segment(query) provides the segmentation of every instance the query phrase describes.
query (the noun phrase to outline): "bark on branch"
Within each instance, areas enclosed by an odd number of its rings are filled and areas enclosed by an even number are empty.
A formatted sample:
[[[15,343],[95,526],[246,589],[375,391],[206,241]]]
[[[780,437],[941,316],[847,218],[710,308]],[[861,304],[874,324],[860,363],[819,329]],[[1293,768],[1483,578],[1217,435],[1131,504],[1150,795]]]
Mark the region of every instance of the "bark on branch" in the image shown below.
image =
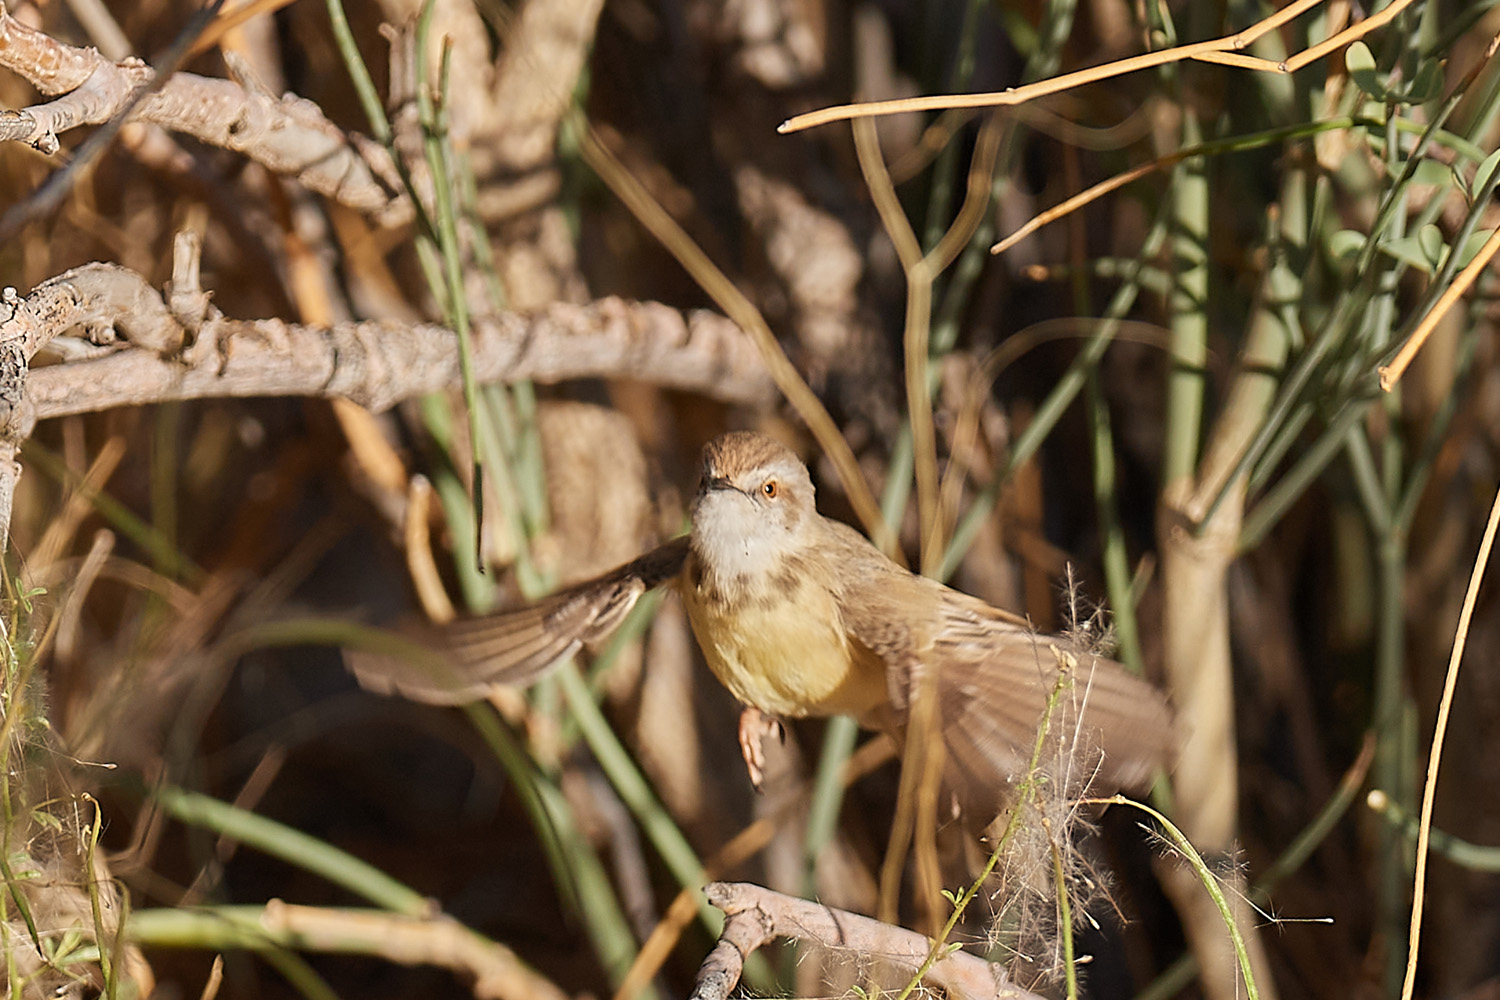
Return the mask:
[[[924,935],[866,917],[783,894],[753,884],[715,882],[704,888],[708,900],[727,915],[719,941],[700,967],[691,1000],[726,1000],[739,980],[745,958],[756,949],[778,938],[793,938],[884,962],[913,974],[927,958],[933,941]],[[972,954],[956,950],[942,957],[926,972],[925,980],[956,998],[1007,1000],[1043,1000],[1038,995],[1010,983],[1002,968]]]
[[[240,79],[234,81],[178,72],[137,106],[130,117],[194,137],[207,144],[241,153],[275,173],[296,178],[303,185],[390,226],[405,221],[412,213],[387,152],[375,142],[345,132],[328,120],[315,103],[290,95],[279,97],[266,91],[239,63],[230,62]],[[0,64],[22,76],[45,95],[67,95],[51,102],[17,110],[0,110],[0,140],[23,141],[48,154],[58,150],[58,134],[77,127],[106,122],[128,106],[135,92],[153,79],[153,70],[138,58],[110,62],[95,49],[69,46],[14,19],[0,2]]]
[[[296,325],[277,320],[241,321],[217,318],[204,325],[198,344],[181,358],[165,357],[148,349],[127,348],[98,357],[33,371],[25,398],[37,419],[173,400],[220,397],[289,396],[346,397],[378,413],[408,398],[460,384],[457,335],[442,326],[373,321],[339,324],[329,328]],[[735,403],[765,402],[771,395],[771,384],[753,348],[728,320],[706,312],[682,313],[667,306],[606,298],[583,306],[559,305],[529,316],[508,314],[475,324],[474,337],[476,372],[481,382],[508,382],[526,379],[548,382],[590,377],[634,378]]]
[[[37,287],[24,299],[8,288],[0,296],[0,534],[8,528],[11,499],[19,469],[13,458],[37,420],[116,407],[197,398],[272,396],[346,397],[378,412],[414,396],[459,385],[458,335],[442,326],[375,321],[316,328],[275,320],[241,321],[220,316],[194,287],[175,288],[168,302],[139,275],[121,266],[95,263],[70,271]],[[683,312],[661,304],[608,298],[583,305],[557,304],[531,315],[505,314],[475,322],[472,340],[477,377],[484,382],[555,381],[588,377],[632,378],[736,403],[764,403],[775,395],[772,383],[751,340],[728,319],[705,311]],[[33,356],[60,335],[80,335],[58,343],[59,355],[79,358],[27,371]]]

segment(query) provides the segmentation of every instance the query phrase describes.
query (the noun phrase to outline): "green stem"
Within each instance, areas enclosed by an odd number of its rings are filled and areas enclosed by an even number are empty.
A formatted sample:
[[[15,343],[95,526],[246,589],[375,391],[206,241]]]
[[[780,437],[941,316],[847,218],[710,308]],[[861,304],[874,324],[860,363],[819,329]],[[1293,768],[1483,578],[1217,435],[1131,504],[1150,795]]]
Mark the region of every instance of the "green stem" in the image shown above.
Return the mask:
[[[371,865],[323,841],[276,821],[207,796],[170,785],[163,785],[152,791],[152,797],[167,814],[187,824],[205,828],[322,877],[383,908],[409,916],[429,915],[434,907],[430,900]]]
[[[1145,671],[1134,604],[1131,597],[1132,579],[1124,532],[1119,519],[1114,447],[1109,412],[1096,371],[1088,379],[1088,399],[1093,451],[1094,487],[1106,587],[1109,598],[1119,659],[1137,673]]]
[[[1188,839],[1166,816],[1153,808],[1120,795],[1094,801],[1100,804],[1114,804],[1130,806],[1149,814],[1160,826],[1166,838],[1184,858],[1196,874],[1213,901],[1229,934],[1245,985],[1247,1000],[1257,1000],[1260,996],[1247,947],[1230,905],[1214,874]]]
[[[1500,873],[1500,847],[1478,845],[1433,827],[1429,834],[1429,848],[1458,866],[1470,871],[1486,873]],[[1373,811],[1382,816],[1397,830],[1410,846],[1417,842],[1420,826],[1416,817],[1396,803],[1388,796],[1377,790],[1368,794],[1367,803]]]

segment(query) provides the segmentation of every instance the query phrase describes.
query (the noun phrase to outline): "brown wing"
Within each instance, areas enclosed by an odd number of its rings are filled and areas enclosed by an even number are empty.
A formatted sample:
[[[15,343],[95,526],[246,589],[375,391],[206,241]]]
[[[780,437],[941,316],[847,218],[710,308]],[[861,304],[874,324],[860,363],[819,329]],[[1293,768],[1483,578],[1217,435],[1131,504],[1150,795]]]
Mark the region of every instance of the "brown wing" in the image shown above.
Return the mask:
[[[1024,776],[1062,663],[1072,676],[1052,714],[1042,760],[1052,778],[1076,793],[1086,786],[1095,794],[1146,787],[1158,769],[1169,767],[1176,743],[1171,712],[1159,690],[1115,662],[1077,648],[1064,639],[1035,633],[1015,616],[893,565],[853,530],[830,522],[830,536],[840,547],[845,567],[845,626],[857,650],[884,662],[892,705],[885,717],[862,720],[869,726],[890,730],[903,741],[914,694],[924,676],[935,676],[940,729],[948,757],[947,777],[966,806],[976,810],[1002,807],[1013,784]]]
[[[1038,761],[1051,782],[1060,783],[1068,794],[1109,794],[1122,789],[1141,791],[1148,787],[1157,771],[1169,767],[1176,747],[1175,725],[1164,696],[1152,685],[1117,663],[1060,637],[1039,634],[997,617],[985,603],[944,588],[939,629],[934,638],[933,661],[939,665],[939,698],[946,745],[961,785],[987,804],[998,804],[997,779],[1009,785],[1023,777],[1036,747],[1038,731],[1044,720],[1049,724]],[[1055,689],[1058,695],[1049,713],[1048,704]],[[1068,673],[1059,686],[1060,671]]]
[[[607,574],[559,592],[527,606],[437,626],[419,623],[402,627],[388,647],[376,650],[345,649],[345,662],[363,687],[381,694],[394,694],[429,704],[460,704],[483,698],[494,685],[527,686],[588,643],[604,638],[618,626],[643,594],[677,576],[687,555],[687,539],[680,537]]]

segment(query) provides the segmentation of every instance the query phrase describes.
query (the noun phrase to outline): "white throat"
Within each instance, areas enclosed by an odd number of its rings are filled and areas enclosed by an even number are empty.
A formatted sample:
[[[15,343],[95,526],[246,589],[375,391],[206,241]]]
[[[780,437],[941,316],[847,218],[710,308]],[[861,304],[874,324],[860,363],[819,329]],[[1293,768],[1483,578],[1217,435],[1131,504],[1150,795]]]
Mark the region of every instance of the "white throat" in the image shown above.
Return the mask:
[[[747,582],[761,578],[785,565],[784,558],[801,548],[799,533],[788,529],[745,494],[729,489],[707,491],[697,499],[693,513],[692,544],[704,567],[722,582]]]

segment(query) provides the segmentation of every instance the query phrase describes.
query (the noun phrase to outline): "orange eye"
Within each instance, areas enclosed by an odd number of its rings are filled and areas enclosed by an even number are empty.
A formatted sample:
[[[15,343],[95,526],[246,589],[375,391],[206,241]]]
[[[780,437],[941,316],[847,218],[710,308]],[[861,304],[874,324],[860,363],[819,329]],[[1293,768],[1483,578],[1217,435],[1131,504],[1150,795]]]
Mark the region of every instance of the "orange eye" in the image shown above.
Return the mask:
[[[779,490],[779,485],[775,479],[765,481],[762,487],[762,491],[768,499],[774,499],[778,496]]]

